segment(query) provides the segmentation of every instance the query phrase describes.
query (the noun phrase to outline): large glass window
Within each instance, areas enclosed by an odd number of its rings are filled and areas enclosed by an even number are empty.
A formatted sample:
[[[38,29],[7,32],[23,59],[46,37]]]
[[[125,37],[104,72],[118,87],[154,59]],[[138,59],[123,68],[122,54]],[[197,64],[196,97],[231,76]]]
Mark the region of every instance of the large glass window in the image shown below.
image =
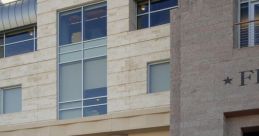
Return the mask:
[[[87,6],[65,12],[60,13],[59,22],[60,20],[59,31],[59,46],[66,45],[73,43],[76,43],[88,40],[104,37],[107,35],[107,8],[105,3],[102,4]],[[82,35],[83,32],[83,37]]]
[[[13,86],[15,87],[1,88],[0,89],[0,114],[6,114],[10,113],[19,112],[21,111],[22,104],[21,103],[22,99],[21,98],[21,87],[19,86]]]
[[[22,54],[29,52],[32,52],[37,50],[36,32],[36,28],[34,27],[30,27],[30,28],[15,30],[9,32],[5,32],[1,35],[0,36],[0,58],[12,56]]]
[[[68,119],[89,116],[105,114],[107,113],[107,70],[106,57],[107,51],[106,47],[107,23],[106,19],[107,15],[107,10],[106,3],[100,3],[64,12],[59,13],[59,45],[58,49],[59,55],[59,119]],[[77,23],[71,23],[71,18],[75,18]]]
[[[171,80],[170,75],[170,65],[168,61],[160,61],[162,62],[157,62],[148,64],[148,92],[151,93],[166,91],[169,91],[170,89],[170,84]]]
[[[239,32],[239,47],[242,48],[242,47],[255,46],[259,44],[259,0],[241,0],[239,14],[239,22],[237,25]]]
[[[145,28],[159,25],[169,23],[170,21],[170,10],[178,5],[178,0],[136,0],[137,6],[137,25],[138,29],[142,29]]]

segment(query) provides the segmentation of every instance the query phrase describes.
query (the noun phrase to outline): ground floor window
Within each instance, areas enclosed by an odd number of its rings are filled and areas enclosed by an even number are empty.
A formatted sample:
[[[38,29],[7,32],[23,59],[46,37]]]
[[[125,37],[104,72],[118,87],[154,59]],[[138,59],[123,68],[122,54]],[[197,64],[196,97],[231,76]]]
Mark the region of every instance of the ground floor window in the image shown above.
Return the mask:
[[[21,86],[11,86],[13,87],[0,88],[0,114],[5,114],[17,112],[20,112],[22,108],[20,107],[22,107]]]

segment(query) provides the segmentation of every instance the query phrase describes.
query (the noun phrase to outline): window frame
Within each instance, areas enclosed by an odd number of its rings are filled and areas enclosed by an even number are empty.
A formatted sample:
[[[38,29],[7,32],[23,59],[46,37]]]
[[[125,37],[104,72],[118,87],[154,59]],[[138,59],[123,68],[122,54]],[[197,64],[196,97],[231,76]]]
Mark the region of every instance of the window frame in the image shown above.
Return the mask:
[[[168,62],[169,65],[171,64],[169,59],[165,59],[163,60],[155,61],[147,63],[147,93],[150,94],[162,92],[167,92],[165,91],[161,91],[153,92],[152,93],[151,88],[150,84],[151,85],[150,81],[151,83],[151,75],[150,77],[151,71],[151,66],[156,65],[163,64],[167,64]],[[170,66],[169,73],[171,72],[171,66]],[[169,89],[170,91],[170,88]]]
[[[165,8],[157,10],[151,11],[151,0],[148,0],[148,11],[146,13],[142,13],[138,14],[137,12],[138,12],[137,6],[138,8],[138,0],[133,0],[135,1],[136,11],[135,9],[136,16],[136,20],[137,24],[136,22],[137,26],[136,25],[137,29],[138,30],[145,29],[145,28],[149,28],[157,26],[158,26],[160,25],[151,26],[151,14],[164,11],[169,10],[171,10],[179,7],[178,4],[179,6],[179,1],[177,0],[178,1],[176,6]],[[138,26],[138,17],[141,16],[145,16],[143,15],[148,15],[148,26],[144,28],[140,28]]]
[[[1,36],[3,36],[3,45],[0,45],[3,49],[3,57],[0,57],[0,59],[1,59],[5,58],[19,55],[24,54],[25,54],[25,53],[21,53],[13,55],[7,56],[6,55],[6,46],[10,46],[20,43],[31,41],[33,40],[33,51],[30,51],[33,52],[37,51],[37,28],[36,24],[33,25],[31,25],[23,27],[13,29],[1,32]],[[8,34],[9,33],[19,33],[20,31],[24,31],[29,30],[32,29],[33,31],[33,38],[31,38],[27,39],[14,42],[8,43],[6,43],[6,37]],[[26,53],[30,53],[31,52],[26,52]]]
[[[254,36],[255,32],[255,27],[254,29],[255,24],[254,24],[257,20],[256,21],[254,17],[255,13],[254,15],[255,12],[254,7],[256,4],[259,4],[259,0],[238,0],[238,23],[235,24],[237,28],[238,34],[238,48],[239,48],[252,47],[259,46],[257,45],[256,45],[254,40],[255,40]],[[240,31],[241,27],[239,27],[243,24],[248,24],[248,44],[247,46],[243,46],[243,47],[241,45],[241,33]],[[248,21],[246,22],[241,22],[241,4],[245,4],[243,3],[248,3]]]
[[[0,104],[1,102],[0,111],[0,117],[2,115],[16,113],[22,112],[22,85],[14,85],[16,86],[12,86],[0,88],[0,98],[1,96],[0,101],[1,101]],[[7,114],[4,110],[5,103],[4,102],[5,97],[4,99],[4,92],[9,90],[12,89],[18,89],[19,88],[21,92],[21,110],[16,112],[8,113]]]
[[[65,120],[68,118],[61,118],[61,112],[66,111],[78,110],[79,108],[81,111],[81,115],[76,118],[89,117],[84,115],[84,109],[88,107],[89,106],[84,106],[84,101],[87,100],[97,98],[101,98],[106,97],[106,100],[108,96],[100,96],[92,98],[84,98],[84,68],[84,62],[88,60],[99,59],[105,58],[107,62],[107,52],[106,50],[105,54],[100,54],[93,56],[89,57],[89,58],[84,56],[86,50],[87,51],[92,49],[96,49],[100,48],[105,47],[107,51],[107,32],[105,36],[91,39],[87,40],[84,39],[85,35],[84,32],[85,26],[84,19],[84,12],[87,7],[89,7],[100,4],[105,4],[104,6],[108,7],[107,6],[107,2],[105,1],[100,1],[94,3],[81,5],[76,7],[70,8],[63,10],[58,11],[57,14],[57,24],[58,22],[57,29],[57,58],[58,58],[57,65],[58,72],[57,73],[57,77],[58,81],[57,86],[57,96],[58,94],[57,101],[57,118],[60,120]],[[82,95],[80,99],[74,100],[64,101],[60,101],[60,65],[65,64],[73,63],[74,62],[78,62],[78,60],[81,64],[82,69],[81,83],[82,81],[81,91]],[[66,12],[76,10],[78,9],[82,10],[81,11],[81,22],[82,20],[81,27],[81,40],[82,41],[73,43],[65,44],[61,44],[60,41],[60,14]],[[81,58],[79,59],[75,59],[68,61],[61,62],[60,59],[62,54],[65,54],[74,53],[77,52],[81,52]],[[61,105],[77,103],[82,103],[80,104],[82,105],[73,107],[65,108],[61,108]],[[86,46],[87,44],[92,42],[96,42],[97,41],[105,41],[105,44],[100,44],[89,47]],[[64,48],[74,46],[79,46],[77,49],[73,49],[68,51],[61,52],[61,49]],[[105,104],[101,104],[93,105],[92,107],[100,105],[106,105],[106,109],[108,108],[107,103],[103,103]],[[108,14],[106,11],[106,18]],[[107,83],[106,84],[106,91],[107,89]],[[109,111],[106,111],[106,115],[107,113]],[[107,31],[107,27],[106,26],[106,31]],[[107,26],[107,21],[106,24]],[[106,80],[107,81],[107,77]]]

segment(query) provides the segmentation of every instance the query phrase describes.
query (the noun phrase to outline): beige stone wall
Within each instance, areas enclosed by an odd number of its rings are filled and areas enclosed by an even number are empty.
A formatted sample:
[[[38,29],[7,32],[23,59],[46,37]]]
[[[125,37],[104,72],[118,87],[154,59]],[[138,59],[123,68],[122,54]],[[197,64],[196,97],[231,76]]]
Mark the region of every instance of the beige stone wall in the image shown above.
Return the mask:
[[[170,27],[168,24],[146,29],[138,30],[133,29],[136,28],[136,23],[134,19],[134,2],[130,0],[125,1],[117,0],[108,0],[108,51],[107,55],[108,63],[108,109],[109,113],[120,112],[120,111],[136,109],[148,108],[152,108],[162,106],[169,106],[169,91],[167,92],[151,94],[147,94],[147,63],[155,61],[169,59],[170,57]]]
[[[109,114],[125,111],[131,112],[138,109],[156,109],[160,107],[168,108],[169,104],[169,92],[151,94],[147,94],[147,63],[159,60],[169,59],[170,55],[169,51],[170,47],[170,25],[168,24],[141,30],[134,30],[136,23],[134,19],[134,8],[133,1],[123,0],[108,0],[108,48],[107,56],[108,62],[108,110]],[[38,51],[17,56],[1,59],[0,64],[0,87],[10,86],[11,85],[22,84],[22,112],[4,115],[0,115],[0,125],[5,125],[36,122],[43,121],[56,120],[57,111],[56,107],[57,99],[57,92],[56,88],[57,84],[57,71],[56,67],[57,61],[57,12],[79,6],[100,2],[100,0],[38,0],[37,5],[37,11],[38,47]]]
[[[174,63],[173,68],[176,68],[177,72],[173,72],[172,108],[174,109],[172,113],[172,118],[171,136],[185,136],[189,135],[196,136],[227,136],[228,124],[224,117],[225,112],[240,111],[248,109],[257,109],[259,104],[259,84],[256,84],[256,73],[252,74],[251,80],[246,80],[247,86],[240,86],[241,79],[240,74],[241,71],[254,70],[259,68],[259,47],[240,48],[234,48],[236,42],[234,42],[234,19],[236,14],[234,8],[234,0],[180,0],[181,8],[177,11],[173,11],[175,21],[172,25],[172,49],[173,61],[178,63]],[[223,80],[228,76],[234,79],[232,83],[225,85]]]

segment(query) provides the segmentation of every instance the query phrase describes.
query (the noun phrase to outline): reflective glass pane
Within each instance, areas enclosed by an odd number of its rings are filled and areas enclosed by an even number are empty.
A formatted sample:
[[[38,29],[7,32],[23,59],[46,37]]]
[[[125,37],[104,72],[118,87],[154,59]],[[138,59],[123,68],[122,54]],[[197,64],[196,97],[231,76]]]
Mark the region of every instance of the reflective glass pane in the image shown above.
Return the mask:
[[[240,47],[247,47],[249,43],[249,31],[248,26],[249,28],[249,23],[241,23],[243,22],[247,22],[248,20],[248,3],[244,3],[240,5],[240,23],[241,21],[240,30]]]
[[[82,102],[80,101],[76,101],[78,102],[73,102],[63,103],[59,104],[59,109],[66,109],[75,108],[82,107]]]
[[[107,97],[102,97],[104,98],[96,98],[92,99],[84,100],[84,106],[88,106],[100,104],[104,104],[107,103]]]
[[[20,112],[22,108],[20,107],[22,107],[22,103],[21,88],[15,88],[11,89],[4,89],[3,93],[4,97],[3,95],[4,101],[4,107],[3,109],[4,113],[9,113]]]
[[[106,114],[107,112],[107,105],[101,105],[99,106],[95,106],[84,108],[84,112],[83,110],[84,113],[84,116],[92,116]]]
[[[78,62],[74,62],[60,65],[60,79],[59,98],[60,102],[76,100],[78,100],[82,99],[82,65],[81,61],[76,61]]]
[[[0,35],[0,46],[3,45],[4,45],[4,40],[3,35]]]
[[[84,98],[90,98],[94,97],[107,96],[107,87],[103,87],[103,88],[89,89],[84,91]]]
[[[84,12],[84,40],[88,40],[98,38],[103,37],[107,35],[107,9],[106,5],[102,6],[94,5],[98,7],[85,7]]]
[[[151,0],[150,10],[153,11],[159,10],[167,8],[173,7],[178,5],[178,0]]]
[[[254,41],[255,45],[258,45],[259,43],[259,21],[257,21],[253,24],[255,24],[254,27]],[[254,14],[255,17],[254,18],[255,20],[259,20],[259,4],[256,4],[254,7],[254,11],[255,9]]]
[[[30,41],[26,41],[18,43],[7,45],[5,47],[5,55],[6,57],[11,56],[12,56],[25,53],[29,52],[33,52],[34,50],[34,40],[28,40]]]
[[[137,19],[137,28],[140,29],[146,28],[149,27],[149,22],[148,24],[149,18],[148,20],[148,15],[140,15],[142,16],[138,16]]]
[[[166,11],[154,12],[156,13],[151,13],[151,17],[150,20],[151,26],[155,26],[165,24],[170,22],[170,11],[168,10],[164,10]]]
[[[140,14],[147,13],[149,9],[148,4],[149,4],[149,0],[138,0],[137,3],[137,14]]]
[[[1,88],[0,91],[0,114],[3,114],[3,92]]]
[[[74,10],[66,12],[60,14],[59,21],[59,43],[61,46],[67,44],[79,42],[81,41],[81,28],[82,30],[81,24],[82,20],[81,13],[81,9],[76,9],[78,10]]]
[[[108,86],[107,85],[107,69],[106,58],[96,58],[98,59],[93,59],[84,61],[84,90],[100,88]]]
[[[82,110],[80,109],[73,109],[69,110],[61,111],[59,113],[59,118],[62,119],[67,119],[80,118],[82,115]]]
[[[29,29],[18,31],[7,33],[6,34],[5,44],[8,44],[21,41],[30,39],[34,38],[34,29],[32,28],[30,29]]]
[[[169,63],[162,63],[160,64],[153,64],[149,65],[149,92],[154,93],[152,92],[157,92],[166,91],[170,90],[170,67]]]
[[[0,58],[3,58],[4,56],[4,46],[1,46],[0,44]]]

